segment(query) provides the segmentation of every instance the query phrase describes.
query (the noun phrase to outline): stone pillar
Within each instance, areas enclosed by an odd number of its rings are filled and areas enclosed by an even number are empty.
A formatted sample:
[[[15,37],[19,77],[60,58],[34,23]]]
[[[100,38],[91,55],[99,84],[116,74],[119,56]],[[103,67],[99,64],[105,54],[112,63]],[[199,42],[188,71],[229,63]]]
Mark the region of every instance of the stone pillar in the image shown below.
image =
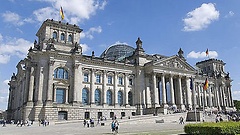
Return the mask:
[[[74,84],[73,95],[73,103],[79,104],[81,100],[80,101],[80,96],[79,83],[80,85],[79,81],[80,75],[79,68],[80,64],[76,64],[74,66],[73,64],[74,75],[74,80],[73,78],[74,82],[73,86]]]
[[[181,110],[185,110],[185,107],[183,103],[182,89],[181,81],[181,77],[180,75],[178,79],[179,91],[179,97],[180,101],[179,99],[180,103],[180,108]]]
[[[174,107],[175,103],[175,99],[174,93],[174,89],[173,85],[174,87],[173,82],[173,75],[170,75],[170,88],[171,98],[171,102]]]
[[[221,87],[222,91],[223,101],[223,106],[225,107],[226,106],[225,95],[225,85],[222,85]]]
[[[50,60],[49,63],[49,70],[48,79],[48,83],[47,98],[47,105],[48,105],[52,104],[53,96],[53,70],[54,62],[56,61]]]
[[[153,73],[152,77],[153,83],[153,88],[154,98],[155,104],[154,102],[155,106],[155,107],[159,106],[159,99],[158,92],[156,84],[156,73]]]
[[[198,96],[198,102],[200,104],[198,104],[200,108],[202,106],[201,95],[201,93],[200,84],[197,84],[197,88]]]
[[[126,72],[124,80],[125,83],[124,88],[123,99],[123,103],[125,106],[128,105],[128,88],[129,84],[128,75]]]
[[[108,84],[107,76],[107,72],[105,69],[103,72],[103,91],[102,89],[103,95],[102,93],[103,97],[102,100],[103,98],[103,105],[106,105],[107,101],[107,94],[106,96],[107,92],[106,94],[107,88],[107,82]]]
[[[68,86],[65,90],[66,94],[65,92],[65,104],[68,104],[68,98],[69,88]]]
[[[166,94],[165,79],[165,78],[164,74],[161,75],[162,89],[162,105],[165,107],[167,105]]]
[[[114,104],[115,106],[118,105],[118,89],[117,91],[118,79],[117,72],[115,72],[114,77]]]
[[[31,78],[29,80],[28,93],[29,91],[28,96],[28,102],[31,102],[32,104],[33,100],[33,96],[34,82],[34,68],[32,65],[30,68],[30,73],[29,77]]]
[[[209,107],[211,108],[213,106],[212,101],[212,86],[210,84],[208,93],[209,97],[208,101],[209,99]]]
[[[91,82],[90,87],[91,91],[90,102],[91,100],[91,105],[94,104],[95,104],[95,95],[94,97],[95,91],[95,86],[94,88],[95,78],[94,71],[96,70],[92,69],[91,74]]]
[[[231,86],[232,85],[228,86],[228,94],[229,100],[228,98],[230,105],[230,107],[233,107],[234,106],[233,103],[231,90]]]
[[[208,91],[203,89],[203,96],[204,106],[207,107],[208,106],[207,102],[207,98],[206,91]]]
[[[216,94],[216,98],[217,102],[216,106],[220,109],[221,105],[221,103],[220,100],[221,102],[220,97],[220,93],[218,92],[221,92],[217,89],[220,87],[216,86],[215,88]]]
[[[193,104],[194,109],[195,108],[197,104],[196,97],[196,87],[193,77],[192,80],[192,90]]]
[[[42,104],[42,99],[43,85],[43,67],[38,66],[39,79],[38,82],[38,93],[37,100],[37,104],[40,105]]]
[[[149,77],[150,76],[146,76],[145,79],[145,85],[146,83],[145,87],[146,91],[145,90],[146,102],[146,108],[148,108],[153,107],[151,105],[152,101],[151,103],[152,100],[150,88]]]
[[[191,98],[192,94],[191,96],[190,82],[190,78],[188,77],[186,77],[186,84],[187,88],[186,86],[187,90],[186,88],[187,98],[188,107],[191,111],[192,107],[192,99]]]

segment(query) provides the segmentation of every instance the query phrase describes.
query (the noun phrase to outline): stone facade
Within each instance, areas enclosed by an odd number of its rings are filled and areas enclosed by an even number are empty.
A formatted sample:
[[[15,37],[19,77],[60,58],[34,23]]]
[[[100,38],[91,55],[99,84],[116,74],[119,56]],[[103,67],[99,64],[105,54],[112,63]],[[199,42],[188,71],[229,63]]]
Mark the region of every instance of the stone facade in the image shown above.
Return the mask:
[[[124,57],[118,56],[122,59],[108,59],[109,54],[102,54],[101,57],[96,57],[93,51],[91,56],[83,55],[81,46],[79,46],[81,29],[77,26],[52,20],[46,20],[42,25],[37,33],[38,41],[34,41],[34,47],[30,48],[27,57],[19,62],[17,66],[17,74],[13,74],[9,83],[8,119],[23,120],[27,119],[32,120],[46,119],[51,120],[75,120],[89,118],[97,118],[101,117],[110,118],[114,116],[119,117],[126,117],[134,115],[138,115],[162,113],[166,114],[171,111],[182,110],[191,110],[196,107],[198,109],[205,107],[205,110],[226,110],[234,107],[231,93],[231,80],[228,73],[225,73],[224,68],[225,63],[222,60],[212,59],[196,63],[197,69],[188,64],[183,55],[183,51],[180,49],[177,55],[168,57],[156,54],[152,55],[146,54],[142,46],[142,42],[139,37],[136,42],[136,47],[131,56]],[[207,77],[209,86],[207,90],[203,90],[203,86]]]

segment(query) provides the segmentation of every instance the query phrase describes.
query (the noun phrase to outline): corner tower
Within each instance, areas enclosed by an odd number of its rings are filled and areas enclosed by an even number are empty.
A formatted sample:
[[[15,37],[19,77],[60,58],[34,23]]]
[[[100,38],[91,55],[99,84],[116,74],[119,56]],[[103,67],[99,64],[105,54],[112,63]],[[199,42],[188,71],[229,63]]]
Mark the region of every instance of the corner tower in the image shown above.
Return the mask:
[[[46,19],[48,20],[44,21],[40,28],[36,34],[36,35],[38,38],[38,44],[36,43],[37,41],[35,41],[34,45],[34,49],[41,50],[49,50],[54,49],[52,50],[67,51],[72,51],[72,49],[78,47],[80,42],[80,34],[82,31],[83,30],[79,28],[79,26],[61,22],[62,21],[55,21],[52,19]]]

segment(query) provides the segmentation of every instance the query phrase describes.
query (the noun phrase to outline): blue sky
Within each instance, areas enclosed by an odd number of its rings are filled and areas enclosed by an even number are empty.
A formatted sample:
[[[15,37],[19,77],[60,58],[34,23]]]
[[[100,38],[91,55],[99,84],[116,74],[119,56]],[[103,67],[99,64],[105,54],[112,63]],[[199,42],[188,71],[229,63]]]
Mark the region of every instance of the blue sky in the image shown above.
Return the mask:
[[[84,52],[83,53],[89,55],[94,51],[96,56],[100,56],[103,51],[109,46],[116,43],[126,43],[135,48],[135,42],[139,36],[143,42],[143,47],[148,54],[159,54],[169,56],[176,55],[180,47],[184,51],[184,55],[188,62],[193,66],[199,61],[208,59],[204,53],[208,47],[210,57],[222,60],[226,63],[225,67],[225,71],[230,73],[230,77],[233,79],[232,86],[233,99],[240,100],[240,64],[239,60],[240,56],[240,0],[199,0],[195,1],[189,0],[99,0],[3,0],[0,5],[0,102],[0,109],[4,110],[7,109],[8,91],[8,83],[13,72],[16,72],[16,66],[18,62],[26,57],[27,51],[37,37],[35,35],[43,21],[49,19],[60,20],[59,10],[62,5],[65,17],[64,22],[67,22],[79,25],[82,30],[80,42]]]

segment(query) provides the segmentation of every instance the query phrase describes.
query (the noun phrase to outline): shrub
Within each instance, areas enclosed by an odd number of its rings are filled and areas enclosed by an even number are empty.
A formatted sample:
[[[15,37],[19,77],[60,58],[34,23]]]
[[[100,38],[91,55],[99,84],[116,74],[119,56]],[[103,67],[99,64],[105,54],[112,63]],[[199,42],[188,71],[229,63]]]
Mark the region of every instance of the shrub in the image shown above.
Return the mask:
[[[209,122],[206,122],[202,123],[188,124],[184,126],[184,132],[188,134],[192,134],[207,135],[231,135],[240,134],[240,122],[221,122],[217,123]]]

